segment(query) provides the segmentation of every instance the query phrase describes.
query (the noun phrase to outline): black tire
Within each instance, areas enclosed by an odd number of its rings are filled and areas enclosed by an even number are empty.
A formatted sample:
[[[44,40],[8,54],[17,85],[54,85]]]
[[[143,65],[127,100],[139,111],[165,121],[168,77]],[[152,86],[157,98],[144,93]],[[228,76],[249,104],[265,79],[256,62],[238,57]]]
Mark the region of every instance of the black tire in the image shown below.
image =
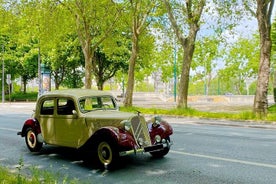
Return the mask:
[[[111,170],[117,167],[119,156],[118,148],[117,148],[116,144],[111,137],[104,138],[100,138],[98,137],[94,145],[93,153],[92,155],[96,163],[96,166],[101,167],[99,168],[103,169]]]
[[[161,158],[165,156],[167,153],[168,155],[168,153],[170,149],[170,147],[168,146],[169,147],[165,147],[164,149],[157,151],[150,152],[151,155],[155,158]],[[167,143],[169,144],[170,142],[170,137],[167,137],[166,140]]]
[[[31,128],[29,128],[26,130],[25,141],[28,148],[31,152],[39,152],[41,150],[43,143],[38,142],[37,137],[37,133]]]

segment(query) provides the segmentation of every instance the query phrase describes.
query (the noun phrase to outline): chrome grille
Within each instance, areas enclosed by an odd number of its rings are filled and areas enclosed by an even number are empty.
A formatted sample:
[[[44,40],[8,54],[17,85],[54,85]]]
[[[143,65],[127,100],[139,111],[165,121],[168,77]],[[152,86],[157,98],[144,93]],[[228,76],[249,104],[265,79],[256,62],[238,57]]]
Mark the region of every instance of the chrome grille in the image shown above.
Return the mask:
[[[151,146],[150,136],[149,133],[146,121],[145,121],[144,117],[140,116],[133,116],[135,117],[131,118],[132,131],[136,141],[136,143],[142,147]]]

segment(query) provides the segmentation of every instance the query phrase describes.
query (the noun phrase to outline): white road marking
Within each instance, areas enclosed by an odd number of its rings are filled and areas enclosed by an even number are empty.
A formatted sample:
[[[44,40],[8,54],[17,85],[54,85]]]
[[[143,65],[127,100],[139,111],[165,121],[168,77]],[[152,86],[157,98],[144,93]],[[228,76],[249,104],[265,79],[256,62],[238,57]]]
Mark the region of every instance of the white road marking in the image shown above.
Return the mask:
[[[16,132],[20,131],[17,129],[5,128],[1,128],[0,126],[0,130],[4,130],[9,131]]]
[[[261,167],[271,168],[276,169],[276,165],[263,163],[247,161],[235,159],[226,158],[213,156],[198,154],[194,153],[190,153],[186,152],[178,151],[171,150],[170,153],[178,154],[183,155],[195,157],[204,158],[215,160],[218,160],[228,162],[243,164],[247,165],[251,165]]]

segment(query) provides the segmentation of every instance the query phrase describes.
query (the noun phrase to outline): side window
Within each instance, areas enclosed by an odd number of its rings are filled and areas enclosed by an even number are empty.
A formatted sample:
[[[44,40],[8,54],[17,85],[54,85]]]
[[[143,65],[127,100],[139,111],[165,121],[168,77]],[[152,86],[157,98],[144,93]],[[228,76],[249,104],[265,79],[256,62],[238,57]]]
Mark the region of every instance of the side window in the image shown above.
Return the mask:
[[[89,97],[82,99],[79,101],[80,105],[82,111],[89,111],[94,109],[101,108],[101,105],[98,103],[100,102],[98,97]]]
[[[43,115],[53,115],[54,111],[54,99],[48,99],[50,100],[46,100],[42,102],[40,114]]]
[[[60,115],[71,115],[73,114],[73,110],[75,110],[75,106],[73,100],[66,98],[60,98],[59,100],[58,98],[57,105],[58,105],[57,108],[57,113]]]

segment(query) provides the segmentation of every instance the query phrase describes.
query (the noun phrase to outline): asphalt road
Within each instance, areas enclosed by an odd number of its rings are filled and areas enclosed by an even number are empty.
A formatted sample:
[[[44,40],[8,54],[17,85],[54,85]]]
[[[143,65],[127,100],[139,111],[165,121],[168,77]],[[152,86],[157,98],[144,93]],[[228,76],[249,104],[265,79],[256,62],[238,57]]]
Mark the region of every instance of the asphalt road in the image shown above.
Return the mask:
[[[16,132],[20,130],[23,122],[29,115],[25,113],[20,114],[15,112],[8,113],[8,109],[6,113],[0,113],[0,165],[7,167],[13,172],[18,172],[17,168],[21,158],[24,164],[22,172],[26,174],[30,174],[32,169],[36,168],[40,170],[46,170],[58,174],[59,178],[73,178],[79,181],[78,183],[116,183],[120,184],[129,183],[159,183],[157,184],[178,183],[221,184],[226,183],[271,184],[276,183],[276,129],[265,128],[254,128],[219,125],[210,125],[209,120],[195,119],[168,119],[172,124],[175,132],[171,138],[174,143],[169,154],[164,159],[152,159],[150,155],[146,154],[123,157],[119,169],[112,171],[103,172],[96,169],[91,166],[87,166],[80,160],[78,152],[75,150],[50,146],[45,146],[40,154],[34,154],[29,152],[25,144],[24,139],[16,135]]]

